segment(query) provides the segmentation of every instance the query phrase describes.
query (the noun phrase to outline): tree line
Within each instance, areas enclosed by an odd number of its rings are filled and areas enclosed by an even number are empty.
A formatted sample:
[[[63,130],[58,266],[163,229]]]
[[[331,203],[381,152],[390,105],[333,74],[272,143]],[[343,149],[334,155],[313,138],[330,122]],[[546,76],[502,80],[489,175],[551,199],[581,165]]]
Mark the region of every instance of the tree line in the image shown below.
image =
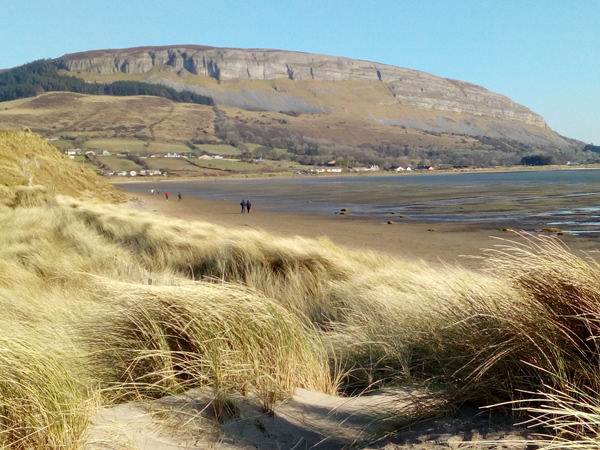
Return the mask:
[[[600,153],[600,146],[594,145],[592,144],[588,144],[584,146],[584,150],[586,151],[590,151],[596,153]]]
[[[197,94],[187,91],[179,92],[172,88],[160,85],[134,81],[118,81],[110,83],[87,83],[83,79],[59,73],[59,68],[53,61],[45,60],[39,60],[0,73],[0,102],[36,96],[45,92],[56,91],[63,91],[94,95],[128,96],[141,95],[146,95],[162,97],[177,102],[194,103],[208,105],[215,105],[211,97]]]

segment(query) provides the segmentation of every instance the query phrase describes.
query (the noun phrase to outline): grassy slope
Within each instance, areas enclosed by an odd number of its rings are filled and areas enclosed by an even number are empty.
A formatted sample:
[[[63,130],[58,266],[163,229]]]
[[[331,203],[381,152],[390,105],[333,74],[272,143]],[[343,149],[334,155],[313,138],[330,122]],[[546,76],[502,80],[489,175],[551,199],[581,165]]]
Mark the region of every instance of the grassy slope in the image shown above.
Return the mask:
[[[14,201],[15,190],[6,189],[33,185],[42,186],[50,193],[58,193],[78,197],[96,198],[102,200],[119,202],[125,199],[124,195],[90,169],[83,167],[60,152],[38,135],[27,131],[14,131],[10,132],[0,132],[0,185],[5,187],[0,193],[6,203]]]
[[[158,142],[184,142],[197,138],[214,139],[214,130],[213,126],[214,114],[212,108],[207,106],[172,102],[163,98],[143,96],[131,97],[89,96],[79,94],[55,92],[44,94],[39,97],[2,103],[0,114],[1,127],[5,129],[21,128],[27,126],[47,137],[58,135],[83,135],[96,138],[133,138],[137,135]]]
[[[241,154],[240,149],[227,144],[198,144],[197,147],[199,150],[211,154],[232,156],[236,156]]]
[[[131,79],[138,81],[144,81],[151,77],[159,76],[176,82],[205,87],[221,91],[231,91],[238,92],[242,89],[246,89],[269,92],[275,90],[298,98],[315,105],[324,107],[327,112],[322,129],[319,133],[328,138],[356,145],[370,140],[360,140],[360,134],[346,136],[343,130],[328,132],[327,127],[343,121],[353,125],[350,129],[358,127],[369,129],[374,127],[385,133],[390,133],[399,137],[392,127],[371,123],[370,117],[390,119],[409,119],[426,123],[433,121],[440,115],[439,111],[414,108],[401,104],[392,96],[386,83],[374,83],[358,81],[340,81],[336,82],[311,80],[297,81],[287,79],[265,80],[230,80],[220,83],[210,77],[188,74],[184,79],[171,71],[162,71],[160,67],[154,67],[151,71],[143,74],[126,74],[122,73],[106,75],[79,73],[75,75],[89,81],[107,82]],[[440,113],[451,120],[468,120],[482,129],[487,129],[486,121],[480,117],[468,114],[445,111]],[[448,135],[441,140],[429,136],[425,141],[442,149],[447,148],[444,144],[454,147],[461,142],[459,138]],[[522,124],[529,132],[544,136],[556,136],[552,129]],[[253,118],[258,120],[262,113],[248,112]],[[305,135],[312,136],[309,128],[301,128]],[[409,130],[409,139],[413,133],[419,136],[418,130]],[[417,145],[417,140],[406,144]],[[320,122],[324,115],[317,115]],[[503,122],[509,126],[512,122]],[[287,117],[279,115],[281,119]]]
[[[34,99],[4,102],[0,114],[0,126],[9,129],[27,126],[48,137],[57,135],[86,136],[95,138],[128,139],[140,136],[155,142],[182,143],[193,139],[218,140],[214,133],[214,113],[211,107],[200,105],[173,103],[165,99],[149,97],[125,97],[87,96],[69,93],[48,93]],[[414,148],[448,150],[483,150],[491,148],[470,137],[453,135],[436,136],[415,129],[384,125],[368,119],[370,109],[381,106],[367,107],[359,100],[351,101],[343,102],[329,110],[327,114],[305,114],[295,117],[275,112],[247,111],[239,108],[221,107],[234,122],[273,129],[272,133],[295,134],[357,146],[365,143],[372,145],[393,142]],[[394,111],[382,116],[391,119],[414,117],[432,121],[432,113],[420,111]],[[272,87],[259,85],[252,88],[268,89]],[[334,97],[326,102],[342,101]]]
[[[147,151],[147,142],[139,139],[132,139],[114,138],[110,139],[104,138],[98,138],[94,139],[90,139],[84,142],[82,146],[83,149],[98,149],[107,150],[111,152],[142,152]]]
[[[112,170],[123,171],[129,171],[134,170],[136,171],[143,170],[143,167],[139,165],[134,162],[123,157],[115,156],[101,156],[103,157],[98,157],[98,161],[107,166]]]

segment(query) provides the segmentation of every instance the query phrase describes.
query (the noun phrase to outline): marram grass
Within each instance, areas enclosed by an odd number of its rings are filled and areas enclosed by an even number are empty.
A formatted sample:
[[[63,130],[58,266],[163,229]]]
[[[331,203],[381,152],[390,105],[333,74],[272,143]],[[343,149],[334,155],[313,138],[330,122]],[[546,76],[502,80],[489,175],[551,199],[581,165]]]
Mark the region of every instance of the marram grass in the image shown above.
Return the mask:
[[[408,383],[442,393],[444,408],[467,402],[477,405],[508,404],[553,431],[557,439],[596,443],[600,416],[594,399],[600,380],[597,340],[600,311],[600,268],[593,260],[578,258],[555,239],[516,236],[490,252],[488,272],[477,273],[454,267],[435,269],[369,253],[342,250],[326,240],[277,238],[261,232],[242,232],[146,214],[113,205],[96,204],[19,188],[23,199],[38,199],[0,208],[0,325],[15,332],[0,342],[0,440],[5,448],[76,448],[85,442],[86,430],[94,408],[128,400],[152,398],[204,385],[214,390],[216,415],[221,418],[230,392],[259,394],[266,411],[299,387],[327,392],[342,391],[348,394]]]
[[[232,285],[217,285],[210,283],[183,283],[177,286],[146,286],[105,279],[94,279],[89,282],[95,286],[95,305],[98,309],[91,317],[102,317],[102,322],[81,323],[95,356],[111,371],[106,374],[106,384],[123,376],[122,381],[137,387],[138,391],[154,395],[180,391],[189,387],[207,385],[226,390],[266,391],[269,386],[275,386],[285,397],[297,387],[332,393],[335,389],[331,381],[326,353],[318,337],[289,312],[273,301],[255,292],[248,291]]]

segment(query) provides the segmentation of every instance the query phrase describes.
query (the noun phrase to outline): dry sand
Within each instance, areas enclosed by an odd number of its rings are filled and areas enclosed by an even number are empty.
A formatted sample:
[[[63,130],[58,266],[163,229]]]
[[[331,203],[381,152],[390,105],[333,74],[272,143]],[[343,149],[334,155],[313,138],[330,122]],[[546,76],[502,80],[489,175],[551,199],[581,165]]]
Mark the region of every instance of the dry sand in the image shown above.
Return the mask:
[[[258,400],[252,396],[232,395],[237,410],[220,425],[216,424],[211,403],[213,396],[210,388],[197,388],[182,394],[162,398],[149,403],[129,403],[102,410],[95,416],[89,429],[88,449],[110,449],[119,448],[152,450],[217,448],[231,450],[251,449],[274,450],[297,449],[347,449],[352,448],[392,450],[399,449],[445,449],[449,448],[526,449],[537,448],[528,443],[528,430],[524,427],[515,427],[506,417],[493,417],[484,412],[466,409],[457,415],[418,424],[395,436],[377,440],[374,436],[389,435],[401,422],[402,418],[412,415],[419,407],[420,402],[427,401],[419,392],[403,389],[380,391],[370,396],[343,398],[297,388],[293,397],[277,405],[272,413],[264,412]]]
[[[135,194],[130,196],[134,200],[128,204],[133,208],[193,221],[205,221],[226,227],[261,230],[280,236],[327,237],[337,245],[362,250],[379,252],[398,258],[413,261],[423,261],[430,265],[457,264],[469,269],[477,270],[482,268],[484,251],[506,243],[502,240],[521,240],[517,234],[501,230],[501,222],[496,227],[481,223],[429,223],[409,222],[398,216],[390,216],[393,225],[362,217],[352,216],[351,211],[346,215],[336,214],[326,215],[296,212],[288,213],[267,211],[264,205],[253,205],[251,214],[241,214],[239,205],[229,201],[183,198],[180,202],[174,195],[167,201],[163,195]],[[559,238],[580,256],[590,255],[595,258],[599,255],[600,241],[589,237],[564,235]]]

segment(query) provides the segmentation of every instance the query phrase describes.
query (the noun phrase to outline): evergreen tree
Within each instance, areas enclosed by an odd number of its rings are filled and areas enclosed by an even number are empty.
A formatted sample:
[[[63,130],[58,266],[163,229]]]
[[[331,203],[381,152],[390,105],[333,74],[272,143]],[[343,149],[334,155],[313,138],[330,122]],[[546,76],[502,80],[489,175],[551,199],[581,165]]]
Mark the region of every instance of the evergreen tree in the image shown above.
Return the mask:
[[[213,98],[185,91],[180,92],[165,86],[133,81],[119,81],[111,83],[87,83],[82,79],[72,76],[62,74],[58,72],[59,64],[48,60],[39,60],[0,73],[0,102],[36,96],[45,92],[56,91],[63,91],[94,95],[106,95],[123,96],[146,95],[163,97],[176,102],[195,103],[209,105],[214,105]]]

